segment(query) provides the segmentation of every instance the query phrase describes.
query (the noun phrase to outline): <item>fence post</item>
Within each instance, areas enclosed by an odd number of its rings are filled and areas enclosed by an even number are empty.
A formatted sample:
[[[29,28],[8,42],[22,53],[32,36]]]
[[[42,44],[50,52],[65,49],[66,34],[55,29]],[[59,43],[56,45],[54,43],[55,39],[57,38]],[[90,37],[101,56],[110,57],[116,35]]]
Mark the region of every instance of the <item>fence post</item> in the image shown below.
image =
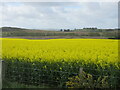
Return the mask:
[[[82,74],[83,72],[83,68],[81,66],[79,69],[79,74]]]
[[[0,90],[2,89],[2,83],[5,78],[5,64],[3,60],[0,60]]]
[[[83,79],[83,68],[81,66],[79,69],[79,74],[78,74],[81,79]]]
[[[0,90],[2,89],[2,60],[0,60]]]

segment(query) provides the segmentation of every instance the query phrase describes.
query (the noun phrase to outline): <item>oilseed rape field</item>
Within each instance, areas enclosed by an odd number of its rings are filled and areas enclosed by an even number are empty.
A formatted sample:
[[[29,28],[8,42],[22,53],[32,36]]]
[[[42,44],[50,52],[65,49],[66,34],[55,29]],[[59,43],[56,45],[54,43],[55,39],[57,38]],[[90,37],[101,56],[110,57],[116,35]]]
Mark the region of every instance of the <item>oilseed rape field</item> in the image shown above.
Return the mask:
[[[79,73],[79,68],[82,67],[84,71],[96,77],[101,76],[107,76],[109,77],[109,81],[110,87],[115,86],[119,87],[120,79],[119,74],[120,76],[120,61],[118,57],[119,52],[118,51],[119,46],[118,45],[118,40],[106,39],[53,39],[39,40],[21,39],[5,38],[1,38],[2,42],[2,58],[7,64],[7,78],[12,81],[17,81],[25,83],[30,84],[35,82],[36,84],[41,83],[46,83],[51,82],[57,86],[65,86],[65,81],[66,83],[69,77],[74,76],[78,73]]]

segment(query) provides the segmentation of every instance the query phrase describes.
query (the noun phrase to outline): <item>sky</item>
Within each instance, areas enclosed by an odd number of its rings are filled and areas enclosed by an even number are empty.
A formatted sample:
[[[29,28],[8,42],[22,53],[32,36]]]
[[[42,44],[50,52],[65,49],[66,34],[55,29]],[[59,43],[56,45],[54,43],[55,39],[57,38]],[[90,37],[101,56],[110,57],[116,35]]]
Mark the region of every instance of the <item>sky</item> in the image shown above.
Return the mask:
[[[116,2],[5,2],[1,4],[0,7],[3,7],[0,10],[2,13],[2,24],[0,27],[4,26],[11,27],[16,27],[34,29],[76,29],[87,27],[107,28],[117,28],[118,26],[118,3]]]

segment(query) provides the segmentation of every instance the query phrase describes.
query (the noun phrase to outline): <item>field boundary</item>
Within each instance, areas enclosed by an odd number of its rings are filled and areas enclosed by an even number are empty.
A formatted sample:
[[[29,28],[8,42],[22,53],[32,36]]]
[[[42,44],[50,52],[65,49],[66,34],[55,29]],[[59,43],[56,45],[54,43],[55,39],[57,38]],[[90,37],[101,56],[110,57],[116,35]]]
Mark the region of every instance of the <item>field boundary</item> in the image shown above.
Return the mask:
[[[65,78],[67,78],[79,75],[79,74],[82,75],[85,70],[86,73],[87,69],[88,69],[92,71],[93,69],[93,72],[96,71],[95,69],[85,68],[82,67],[78,68],[78,72],[76,73],[63,71],[59,70],[61,71],[49,70],[50,71],[45,70],[41,70],[35,67],[34,68],[22,67],[14,67],[10,68],[13,70],[11,70],[7,68],[6,69],[4,68],[8,66],[7,65],[9,64],[3,61],[0,62],[4,63],[3,68],[4,66],[2,73],[3,74],[2,77],[6,79],[5,80],[9,81],[10,82],[16,82],[27,85],[36,85],[36,86],[40,85],[44,86],[49,85],[52,87],[55,87],[54,83],[55,85],[57,82],[59,88],[60,87],[64,86],[64,84],[69,80]],[[98,75],[90,74],[94,77],[102,77],[106,76],[106,74],[105,76],[102,72],[101,75]],[[116,77],[112,76],[108,76],[108,78],[115,79],[120,79],[120,77],[114,76]],[[114,88],[116,88],[116,86],[117,82],[114,82]],[[23,72],[19,70],[27,71],[27,73],[21,73]],[[56,74],[61,76],[58,78],[60,79],[57,79]],[[102,70],[105,72],[110,73],[106,70]],[[45,77],[49,77],[48,79],[44,79],[42,78],[47,78]],[[48,74],[46,73],[49,72]],[[67,76],[69,77],[66,77]],[[64,80],[65,79],[67,80]]]

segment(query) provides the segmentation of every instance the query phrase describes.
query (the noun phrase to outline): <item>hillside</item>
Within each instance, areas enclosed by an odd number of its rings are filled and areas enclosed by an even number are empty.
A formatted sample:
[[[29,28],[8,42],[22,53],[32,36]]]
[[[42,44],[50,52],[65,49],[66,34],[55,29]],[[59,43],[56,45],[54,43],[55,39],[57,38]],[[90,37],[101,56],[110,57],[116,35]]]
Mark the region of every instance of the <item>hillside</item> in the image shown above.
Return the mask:
[[[68,30],[60,31],[61,30],[57,31],[41,30],[27,29],[23,28],[11,27],[3,27],[1,28],[2,30],[2,37],[6,37],[10,38],[8,37],[17,38],[21,38],[36,39],[48,39],[63,38],[107,38],[105,39],[109,38],[113,38],[115,39],[119,38],[120,34],[119,32],[118,31],[120,30],[112,29],[82,29],[72,30],[66,31]],[[117,34],[119,33],[119,35]]]

